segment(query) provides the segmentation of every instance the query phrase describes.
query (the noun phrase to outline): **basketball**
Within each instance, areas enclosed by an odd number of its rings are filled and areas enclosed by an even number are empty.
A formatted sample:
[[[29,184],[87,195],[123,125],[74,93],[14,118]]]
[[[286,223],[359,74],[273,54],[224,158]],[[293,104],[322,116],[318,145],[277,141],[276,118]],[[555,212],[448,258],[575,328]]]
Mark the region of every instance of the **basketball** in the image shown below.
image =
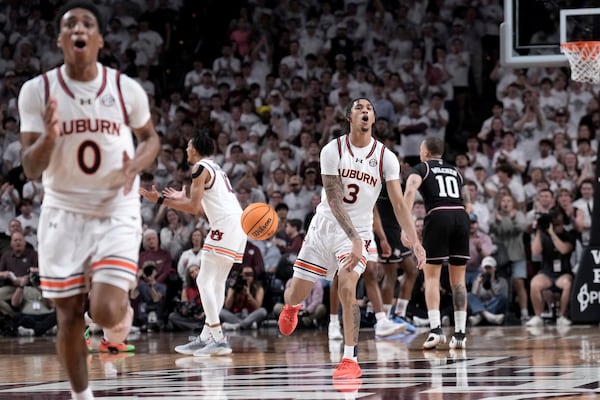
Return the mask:
[[[259,240],[266,240],[274,235],[278,226],[278,217],[276,212],[273,207],[265,203],[252,203],[244,209],[240,220],[243,231],[247,234],[249,238]]]

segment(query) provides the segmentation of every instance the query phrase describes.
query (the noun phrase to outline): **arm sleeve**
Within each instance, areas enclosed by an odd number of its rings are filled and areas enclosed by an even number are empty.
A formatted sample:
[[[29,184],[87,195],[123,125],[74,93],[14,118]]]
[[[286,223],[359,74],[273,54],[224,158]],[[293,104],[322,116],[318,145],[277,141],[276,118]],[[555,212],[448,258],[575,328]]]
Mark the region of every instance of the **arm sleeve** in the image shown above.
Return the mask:
[[[400,165],[397,158],[394,153],[386,148],[383,155],[383,177],[386,182],[394,180],[400,179]]]
[[[143,89],[140,84],[128,76],[121,74],[121,90],[129,118],[129,125],[134,129],[143,127],[147,123],[150,118],[150,110],[148,98],[146,93]]]
[[[24,83],[18,97],[18,105],[20,124],[20,131],[25,132],[35,132],[44,133],[45,129],[43,121],[43,116],[45,104],[44,96],[45,90],[42,78],[41,77],[37,77]]]
[[[337,140],[333,140],[324,147],[321,152],[320,159],[321,173],[324,175],[339,175],[339,170],[338,172],[340,156],[337,146]]]

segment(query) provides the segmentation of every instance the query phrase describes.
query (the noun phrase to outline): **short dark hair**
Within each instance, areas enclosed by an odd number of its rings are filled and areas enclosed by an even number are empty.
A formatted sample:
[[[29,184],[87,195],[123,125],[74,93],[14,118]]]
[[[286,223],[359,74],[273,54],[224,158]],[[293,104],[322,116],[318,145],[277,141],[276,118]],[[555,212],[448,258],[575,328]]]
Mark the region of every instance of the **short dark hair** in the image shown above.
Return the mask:
[[[91,1],[81,0],[74,0],[68,2],[60,8],[55,17],[55,21],[56,33],[60,32],[61,28],[61,21],[63,16],[69,11],[75,8],[80,8],[85,9],[89,11],[95,16],[98,26],[100,33],[103,34],[104,32],[104,22],[101,14],[99,10]]]
[[[213,155],[214,150],[214,144],[213,139],[208,136],[203,130],[198,130],[195,136],[191,139],[192,145],[201,156]]]
[[[441,139],[434,137],[428,137],[423,142],[428,151],[433,155],[437,155],[442,156],[444,151],[444,143]]]

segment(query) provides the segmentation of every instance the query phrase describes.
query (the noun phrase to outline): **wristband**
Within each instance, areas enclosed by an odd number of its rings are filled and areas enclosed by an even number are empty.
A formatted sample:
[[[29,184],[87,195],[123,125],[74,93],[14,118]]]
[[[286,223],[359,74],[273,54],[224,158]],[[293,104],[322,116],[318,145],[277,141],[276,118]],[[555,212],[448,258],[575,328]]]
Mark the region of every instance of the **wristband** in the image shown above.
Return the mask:
[[[158,205],[162,205],[165,199],[165,196],[161,194],[158,199],[157,202]]]

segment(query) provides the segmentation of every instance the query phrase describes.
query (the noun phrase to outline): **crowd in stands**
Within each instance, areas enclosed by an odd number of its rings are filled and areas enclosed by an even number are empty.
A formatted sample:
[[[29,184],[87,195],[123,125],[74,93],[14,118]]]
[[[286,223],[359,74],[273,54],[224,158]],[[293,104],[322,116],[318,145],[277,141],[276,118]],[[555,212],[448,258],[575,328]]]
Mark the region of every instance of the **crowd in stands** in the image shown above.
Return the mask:
[[[185,145],[198,128],[209,132],[216,142],[215,160],[225,169],[243,207],[254,202],[267,202],[276,209],[280,222],[276,235],[267,241],[249,241],[243,263],[233,269],[222,316],[228,329],[252,329],[271,316],[281,298],[304,233],[321,195],[319,153],[322,146],[345,131],[345,109],[353,98],[366,97],[374,104],[377,116],[374,134],[399,156],[404,174],[418,161],[418,145],[427,135],[443,138],[447,144],[446,157],[460,168],[470,196],[471,258],[468,264],[468,287],[479,300],[471,302],[471,323],[501,323],[500,314],[539,324],[542,291],[548,283],[535,277],[550,266],[552,288],[568,293],[571,274],[577,270],[581,248],[589,239],[600,110],[598,87],[571,81],[567,69],[551,68],[511,69],[498,63],[498,31],[504,14],[500,0],[331,0],[251,0],[202,5],[190,0],[97,0],[105,19],[104,44],[98,60],[135,78],[146,91],[162,147],[154,166],[140,175],[142,187],[189,187],[190,167],[186,161]],[[21,238],[35,255],[37,222],[44,191],[41,181],[27,181],[20,166],[19,117],[15,104],[22,82],[62,63],[52,16],[60,1],[23,0],[0,3],[0,152],[0,232],[4,232],[0,277],[4,279],[0,310],[5,316],[24,311],[15,295],[23,286],[35,289],[36,257],[25,265],[12,265]],[[136,311],[136,325],[148,329],[198,329],[204,322],[195,277],[201,267],[199,252],[209,227],[206,220],[142,200],[143,240],[139,262],[139,286],[130,295]],[[327,282],[312,294],[302,324],[318,326],[327,315]],[[416,285],[413,305],[408,314],[423,318],[422,283]],[[491,300],[482,289],[500,287],[505,298]],[[417,201],[414,212],[417,226],[422,226],[423,204]],[[561,304],[560,323],[568,324],[567,305]],[[37,298],[30,309],[47,311],[45,302]],[[557,258],[563,264],[556,270],[551,267]],[[496,282],[498,276],[508,281],[507,285]]]

